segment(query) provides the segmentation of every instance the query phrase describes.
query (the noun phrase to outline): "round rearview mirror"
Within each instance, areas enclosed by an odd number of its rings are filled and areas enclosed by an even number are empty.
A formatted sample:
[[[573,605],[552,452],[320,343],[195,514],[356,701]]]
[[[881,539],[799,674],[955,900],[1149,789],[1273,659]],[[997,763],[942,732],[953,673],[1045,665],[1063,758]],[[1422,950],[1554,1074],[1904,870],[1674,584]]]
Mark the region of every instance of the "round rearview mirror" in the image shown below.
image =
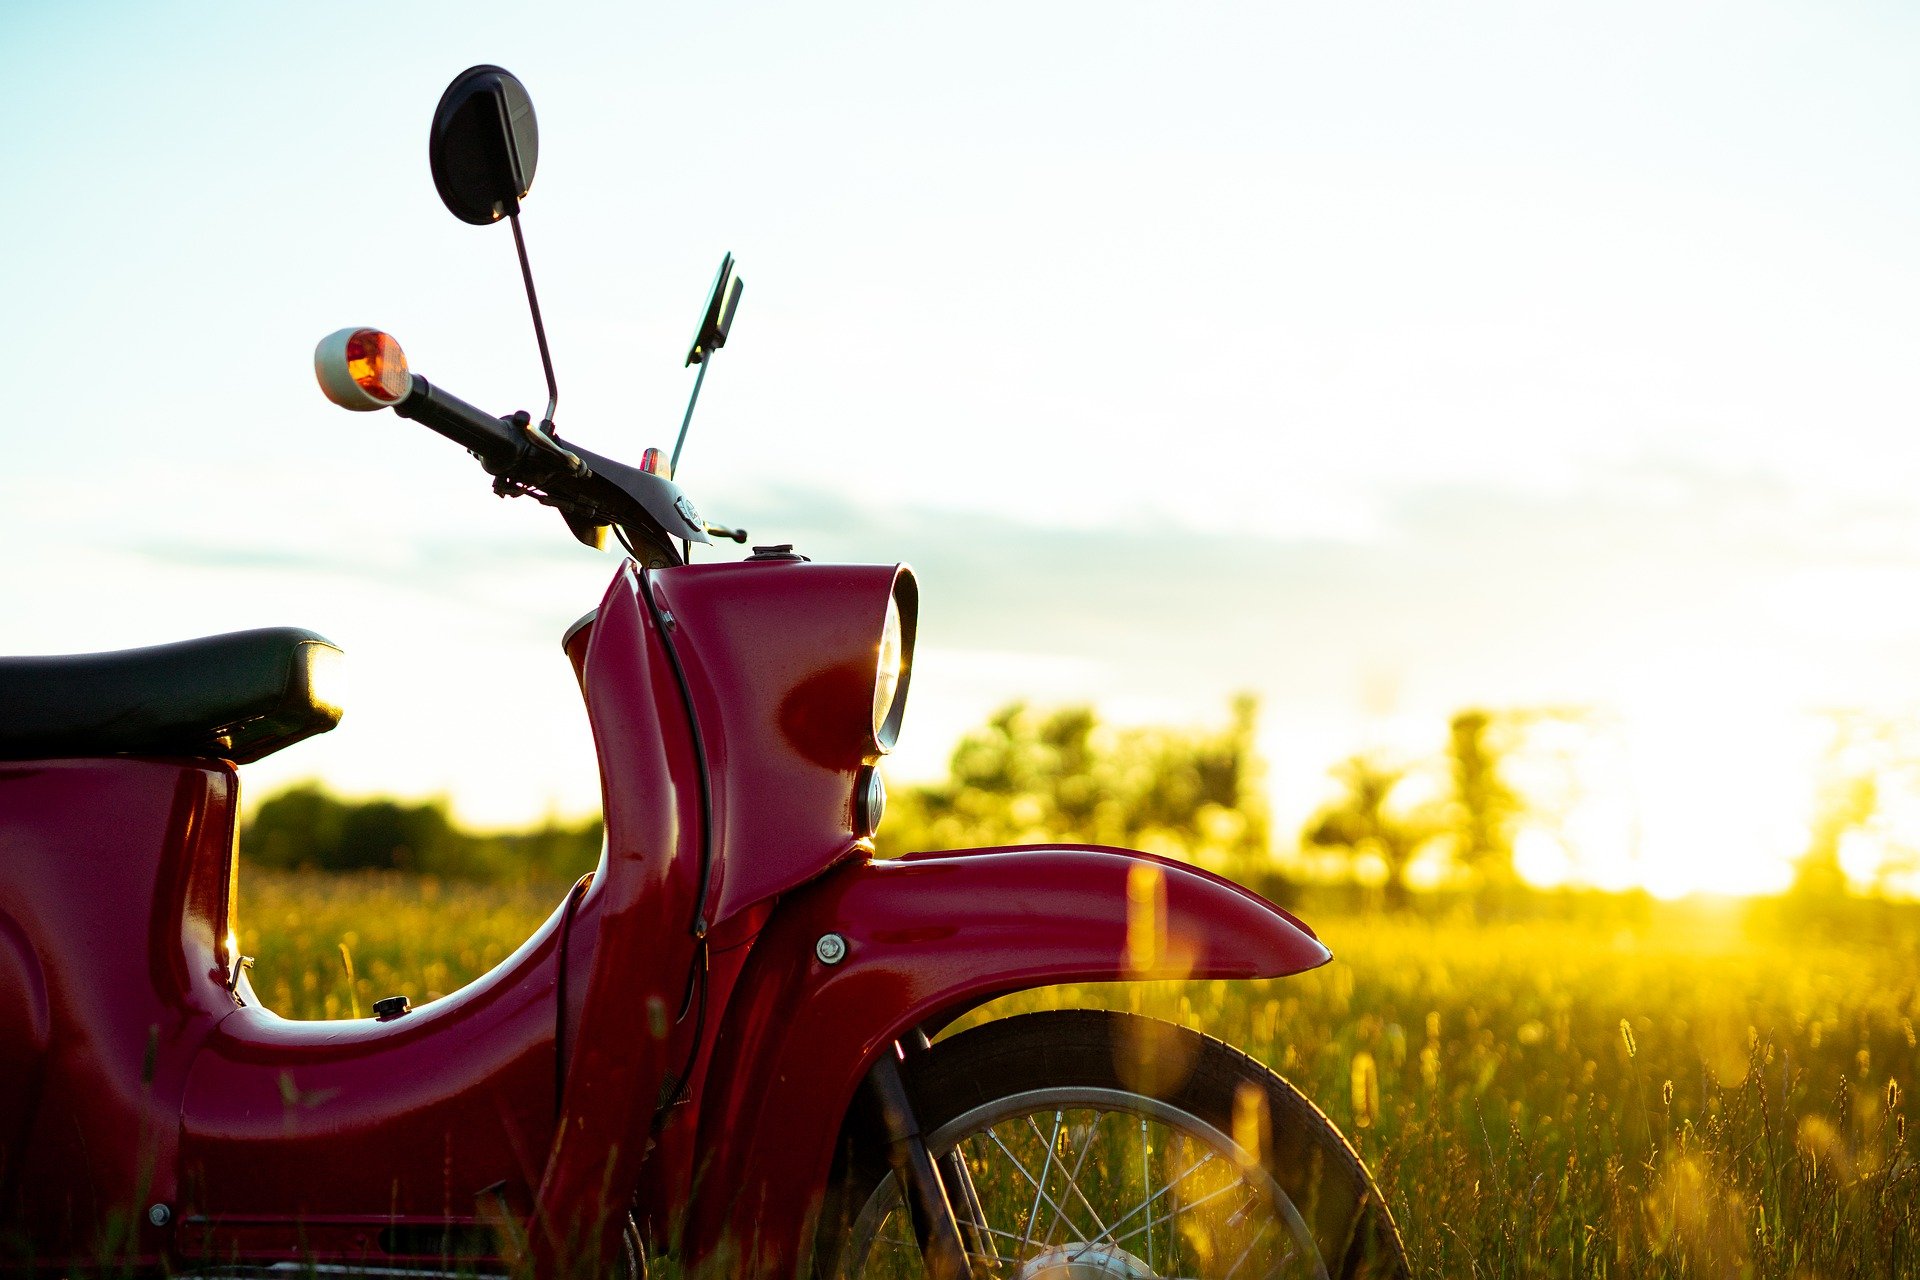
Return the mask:
[[[429,145],[429,158],[435,185],[444,204],[456,217],[475,225],[486,225],[519,213],[519,204],[531,188],[537,162],[538,139],[535,115],[528,93],[518,79],[499,66],[483,65],[464,70],[446,89],[434,114]]]

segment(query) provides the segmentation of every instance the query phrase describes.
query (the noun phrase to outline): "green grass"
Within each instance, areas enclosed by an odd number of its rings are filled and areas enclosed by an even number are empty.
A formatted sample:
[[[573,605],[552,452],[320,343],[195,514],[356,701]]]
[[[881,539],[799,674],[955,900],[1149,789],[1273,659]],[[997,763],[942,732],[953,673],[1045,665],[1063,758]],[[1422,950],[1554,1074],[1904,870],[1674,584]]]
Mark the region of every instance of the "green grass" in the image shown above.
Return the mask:
[[[1581,919],[1505,923],[1307,914],[1337,954],[1334,966],[1280,982],[1056,989],[1001,1001],[990,1012],[1076,1004],[1136,1008],[1216,1034],[1269,1063],[1317,1102],[1362,1150],[1404,1231],[1418,1274],[1449,1276],[1890,1276],[1920,1273],[1920,1169],[1908,1128],[1920,1016],[1920,930],[1897,917],[1822,938],[1747,914],[1670,909],[1610,923]],[[407,993],[417,1002],[453,990],[509,953],[558,903],[565,886],[522,888],[440,884],[395,876],[333,877],[257,873],[243,880],[241,931],[260,995],[287,1017],[342,1016],[384,994]],[[350,992],[339,945],[346,943],[357,977]]]
[[[374,999],[404,993],[417,1004],[452,992],[510,955],[564,899],[568,884],[501,885],[439,880],[393,872],[338,874],[254,870],[243,865],[237,924],[241,954],[256,957],[250,980],[266,1006],[288,1018],[312,1019],[368,1016]],[[347,982],[347,957],[351,958],[354,982]]]

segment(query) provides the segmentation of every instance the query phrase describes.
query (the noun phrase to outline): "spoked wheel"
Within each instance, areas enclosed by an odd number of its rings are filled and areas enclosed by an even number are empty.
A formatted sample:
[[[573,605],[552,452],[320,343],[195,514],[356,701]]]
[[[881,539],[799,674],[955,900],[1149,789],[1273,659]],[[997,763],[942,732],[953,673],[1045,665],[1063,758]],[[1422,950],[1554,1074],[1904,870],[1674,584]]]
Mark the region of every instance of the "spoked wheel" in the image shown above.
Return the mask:
[[[1098,1280],[1109,1277],[1189,1277],[1213,1280],[1349,1280],[1407,1275],[1399,1234],[1362,1165],[1333,1125],[1283,1079],[1223,1043],[1155,1020],[1099,1011],[1062,1011],[991,1022],[942,1042],[909,1066],[908,1087],[930,1151],[942,1168],[977,1278],[997,1280]],[[840,1280],[904,1280],[926,1274],[898,1185],[873,1134],[854,1132],[820,1231],[822,1274]]]

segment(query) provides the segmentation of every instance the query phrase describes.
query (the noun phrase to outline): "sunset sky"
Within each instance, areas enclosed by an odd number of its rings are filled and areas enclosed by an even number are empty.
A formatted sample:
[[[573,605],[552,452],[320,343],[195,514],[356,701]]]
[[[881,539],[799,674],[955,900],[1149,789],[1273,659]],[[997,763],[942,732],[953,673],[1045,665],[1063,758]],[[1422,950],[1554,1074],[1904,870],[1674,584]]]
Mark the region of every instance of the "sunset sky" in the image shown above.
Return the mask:
[[[309,775],[351,792],[445,793],[470,821],[505,824],[598,803],[590,741],[558,639],[614,571],[538,506],[497,501],[471,459],[406,421],[334,410],[312,383],[313,342],[346,323],[394,331],[418,371],[482,406],[539,410],[543,389],[507,230],[458,224],[437,202],[424,159],[427,120],[446,81],[475,61],[511,67],[534,94],[543,145],[525,227],[561,380],[561,431],[615,456],[670,444],[692,376],[679,363],[715,263],[731,249],[748,285],[733,340],[711,372],[680,476],[710,515],[820,558],[911,561],[923,581],[922,644],[897,777],[938,774],[954,737],[1008,698],[1090,699],[1125,721],[1219,721],[1232,690],[1258,691],[1283,826],[1325,793],[1327,764],[1363,746],[1432,749],[1458,706],[1595,705],[1621,720],[1635,841],[1593,850],[1582,877],[1680,890],[1767,887],[1802,843],[1820,709],[1909,707],[1920,695],[1920,10],[1869,4],[1027,4],[409,5],[369,9],[136,4],[0,8],[0,96],[9,182],[0,322],[10,424],[0,483],[0,653],[102,650],[262,624],[308,625],[349,650],[350,696],[342,727],[247,770],[254,795]]]

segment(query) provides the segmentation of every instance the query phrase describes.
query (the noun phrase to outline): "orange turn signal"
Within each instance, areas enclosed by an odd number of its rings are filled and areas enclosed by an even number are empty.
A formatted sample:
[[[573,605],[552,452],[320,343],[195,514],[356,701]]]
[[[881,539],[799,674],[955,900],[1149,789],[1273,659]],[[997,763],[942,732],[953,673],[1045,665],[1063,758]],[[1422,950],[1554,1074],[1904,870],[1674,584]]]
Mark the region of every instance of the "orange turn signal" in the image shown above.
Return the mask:
[[[659,449],[651,447],[645,449],[641,457],[640,470],[666,480],[671,480],[672,474],[669,458]]]
[[[337,331],[321,341],[315,350],[315,371],[322,390],[333,403],[354,411],[368,411],[392,406],[407,397],[413,382],[402,347],[390,334],[372,328],[354,327]]]
[[[392,403],[404,397],[410,387],[410,376],[403,350],[392,336],[382,331],[362,329],[350,336],[347,342],[348,373],[359,387],[377,399]]]

